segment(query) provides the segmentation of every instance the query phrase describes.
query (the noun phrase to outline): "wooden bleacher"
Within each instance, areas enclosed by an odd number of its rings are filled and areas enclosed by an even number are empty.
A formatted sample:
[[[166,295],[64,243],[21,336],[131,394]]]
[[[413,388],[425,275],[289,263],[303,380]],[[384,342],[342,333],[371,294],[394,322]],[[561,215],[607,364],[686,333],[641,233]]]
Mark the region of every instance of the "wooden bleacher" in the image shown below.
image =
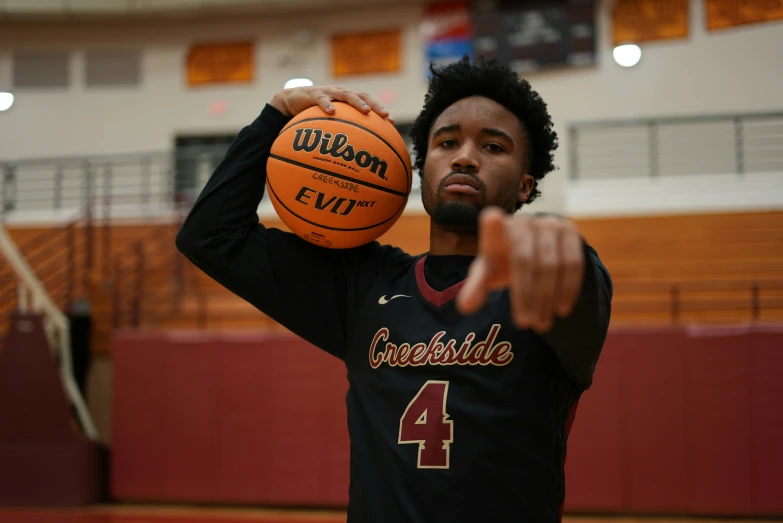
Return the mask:
[[[672,283],[681,283],[679,320],[684,322],[728,323],[752,320],[751,287],[753,281],[765,283],[760,292],[762,306],[759,319],[763,321],[783,321],[783,288],[775,288],[770,282],[782,285],[783,279],[783,211],[734,214],[710,214],[576,220],[583,235],[596,249],[612,275],[615,287],[613,306],[613,325],[658,323],[671,324]],[[188,297],[183,313],[166,321],[167,326],[184,327],[195,325],[200,305],[208,328],[277,328],[264,315],[231,294],[203,273],[196,271],[199,293]],[[412,253],[426,252],[429,240],[427,216],[404,217],[381,240],[396,245]],[[282,226],[278,221],[264,221],[267,226]]]
[[[709,214],[578,220],[580,229],[589,242],[596,247],[614,280],[613,323],[617,325],[629,323],[668,322],[671,317],[671,284],[679,284],[683,308],[680,313],[680,321],[718,323],[748,321],[752,319],[751,288],[754,282],[760,285],[759,295],[761,305],[759,321],[783,320],[783,290],[779,287],[783,279],[783,212],[760,212],[756,213]]]

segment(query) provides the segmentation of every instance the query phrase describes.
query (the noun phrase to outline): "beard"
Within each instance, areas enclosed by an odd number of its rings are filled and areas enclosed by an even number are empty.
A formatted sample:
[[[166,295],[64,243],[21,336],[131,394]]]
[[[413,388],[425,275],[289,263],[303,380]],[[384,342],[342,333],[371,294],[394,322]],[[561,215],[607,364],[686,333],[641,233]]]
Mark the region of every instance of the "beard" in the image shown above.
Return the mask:
[[[430,215],[433,222],[437,223],[447,229],[453,229],[474,231],[478,229],[478,219],[483,206],[463,201],[439,201],[430,212],[425,202],[425,208]]]
[[[430,216],[432,221],[447,229],[469,231],[478,231],[479,216],[483,208],[489,205],[497,206],[510,214],[514,214],[518,203],[518,196],[519,180],[511,180],[499,188],[497,201],[486,203],[486,186],[481,182],[481,188],[478,195],[473,199],[447,199],[445,191],[445,182],[450,176],[446,176],[437,187],[427,190],[428,185],[423,183],[422,199],[425,210]]]

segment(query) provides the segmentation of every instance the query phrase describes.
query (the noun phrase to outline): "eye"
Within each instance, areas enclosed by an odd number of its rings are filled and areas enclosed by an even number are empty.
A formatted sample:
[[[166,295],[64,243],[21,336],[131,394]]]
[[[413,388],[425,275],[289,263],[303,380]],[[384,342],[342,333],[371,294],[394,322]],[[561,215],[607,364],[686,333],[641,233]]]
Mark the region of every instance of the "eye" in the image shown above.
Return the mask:
[[[451,139],[444,139],[446,140],[442,140],[439,144],[439,146],[446,148],[452,148],[456,146],[457,146],[457,142],[455,140]]]
[[[496,143],[490,143],[485,146],[492,152],[495,153],[503,152],[504,148],[500,145]]]

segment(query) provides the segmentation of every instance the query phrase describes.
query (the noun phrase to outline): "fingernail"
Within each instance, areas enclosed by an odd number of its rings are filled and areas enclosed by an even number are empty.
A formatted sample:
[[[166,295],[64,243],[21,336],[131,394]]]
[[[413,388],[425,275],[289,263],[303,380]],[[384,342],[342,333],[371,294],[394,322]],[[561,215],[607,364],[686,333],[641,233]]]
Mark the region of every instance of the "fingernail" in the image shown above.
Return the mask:
[[[327,109],[330,110],[334,110],[334,106],[330,104],[330,105],[327,106]]]
[[[362,107],[366,109],[370,108],[369,107],[366,103],[361,105],[363,106]]]

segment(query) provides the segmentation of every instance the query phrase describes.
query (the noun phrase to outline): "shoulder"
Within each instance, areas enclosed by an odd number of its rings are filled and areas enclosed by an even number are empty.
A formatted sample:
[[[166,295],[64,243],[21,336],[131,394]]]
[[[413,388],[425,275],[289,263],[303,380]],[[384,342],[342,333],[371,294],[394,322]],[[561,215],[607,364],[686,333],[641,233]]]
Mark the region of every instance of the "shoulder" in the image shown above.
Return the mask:
[[[369,277],[373,279],[385,275],[391,275],[406,270],[421,256],[413,256],[398,247],[381,243],[374,241],[356,248],[341,250],[340,255],[342,262],[355,277]]]
[[[360,315],[366,308],[368,297],[373,295],[374,290],[391,282],[403,279],[410,269],[416,259],[401,249],[390,245],[383,245],[375,241],[365,245],[344,251],[343,256],[341,274],[344,279],[348,295],[349,309]]]
[[[406,267],[412,264],[422,256],[413,256],[398,247],[386,244],[382,244],[376,240],[372,242],[357,248],[356,256],[361,259],[373,261],[381,272],[395,271],[395,270]]]

